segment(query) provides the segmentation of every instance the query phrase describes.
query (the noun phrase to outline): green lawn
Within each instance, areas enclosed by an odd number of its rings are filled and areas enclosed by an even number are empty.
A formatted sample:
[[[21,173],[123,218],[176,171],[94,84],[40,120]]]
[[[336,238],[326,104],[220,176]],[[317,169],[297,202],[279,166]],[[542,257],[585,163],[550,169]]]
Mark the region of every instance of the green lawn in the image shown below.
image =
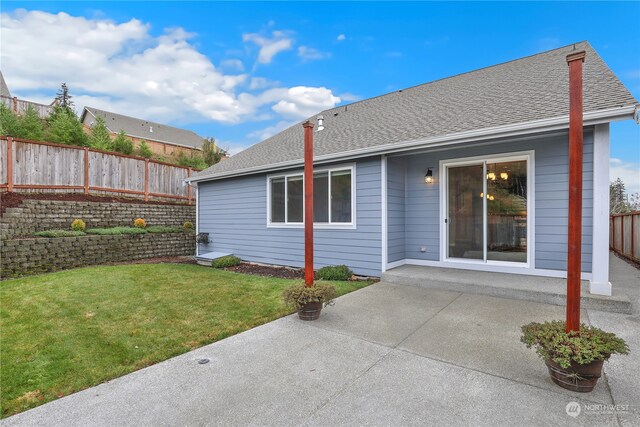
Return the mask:
[[[187,264],[139,264],[85,268],[0,282],[0,376],[2,417],[10,415],[100,383],[273,320],[291,312],[282,302],[281,291],[293,281],[240,274]],[[368,286],[367,282],[334,282],[340,295]]]

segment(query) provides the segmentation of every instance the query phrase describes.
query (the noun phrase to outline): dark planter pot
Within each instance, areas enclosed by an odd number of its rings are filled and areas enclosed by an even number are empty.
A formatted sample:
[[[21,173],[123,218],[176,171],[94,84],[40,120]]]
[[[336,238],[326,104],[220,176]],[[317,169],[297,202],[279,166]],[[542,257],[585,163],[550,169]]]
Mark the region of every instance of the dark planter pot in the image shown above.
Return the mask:
[[[321,311],[323,307],[323,302],[314,302],[312,303],[308,303],[301,307],[298,311],[299,318],[302,320],[309,321],[318,319],[320,315]]]
[[[583,365],[572,362],[568,368],[564,368],[551,360],[546,360],[545,362],[548,368],[552,381],[556,384],[563,388],[574,391],[583,393],[590,392],[595,388],[598,380],[601,376],[604,361],[595,361],[589,364]]]

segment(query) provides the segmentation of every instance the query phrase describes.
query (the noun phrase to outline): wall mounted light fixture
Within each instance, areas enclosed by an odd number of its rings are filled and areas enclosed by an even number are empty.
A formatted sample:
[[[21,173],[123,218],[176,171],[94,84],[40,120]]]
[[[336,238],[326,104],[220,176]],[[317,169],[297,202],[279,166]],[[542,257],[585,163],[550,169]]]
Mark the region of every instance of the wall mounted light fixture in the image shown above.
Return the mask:
[[[425,183],[430,184],[434,182],[433,175],[431,168],[428,168],[428,170],[426,174],[424,179]]]

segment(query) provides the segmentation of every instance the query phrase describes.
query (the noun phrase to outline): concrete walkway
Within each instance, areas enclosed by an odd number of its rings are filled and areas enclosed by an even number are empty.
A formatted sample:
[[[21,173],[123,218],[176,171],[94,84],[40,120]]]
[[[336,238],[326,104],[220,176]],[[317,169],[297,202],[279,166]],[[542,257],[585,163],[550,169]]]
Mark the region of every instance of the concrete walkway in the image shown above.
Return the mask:
[[[564,390],[551,383],[543,363],[519,341],[520,326],[529,322],[564,318],[563,307],[531,302],[380,283],[337,299],[335,306],[325,309],[319,321],[303,322],[290,316],[4,420],[1,425],[85,426],[144,425],[383,425],[640,425],[640,320],[638,316],[593,311],[583,312],[583,319],[624,336],[634,352],[628,357],[617,356],[605,365],[606,373],[592,394],[579,394]],[[566,406],[577,401],[582,411],[577,417],[567,415]],[[616,410],[598,405],[622,405]],[[200,359],[210,359],[207,364],[198,364]],[[629,278],[637,278],[630,269]]]

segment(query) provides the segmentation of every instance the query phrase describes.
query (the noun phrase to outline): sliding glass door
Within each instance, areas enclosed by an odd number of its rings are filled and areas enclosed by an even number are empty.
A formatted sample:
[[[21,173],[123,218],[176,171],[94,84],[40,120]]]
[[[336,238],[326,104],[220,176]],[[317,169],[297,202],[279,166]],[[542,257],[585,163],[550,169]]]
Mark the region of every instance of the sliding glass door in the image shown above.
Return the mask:
[[[488,263],[503,262],[528,263],[528,157],[509,157],[511,158],[479,160],[464,163],[456,162],[445,165],[446,175],[446,198],[445,221],[447,241],[446,258]]]

